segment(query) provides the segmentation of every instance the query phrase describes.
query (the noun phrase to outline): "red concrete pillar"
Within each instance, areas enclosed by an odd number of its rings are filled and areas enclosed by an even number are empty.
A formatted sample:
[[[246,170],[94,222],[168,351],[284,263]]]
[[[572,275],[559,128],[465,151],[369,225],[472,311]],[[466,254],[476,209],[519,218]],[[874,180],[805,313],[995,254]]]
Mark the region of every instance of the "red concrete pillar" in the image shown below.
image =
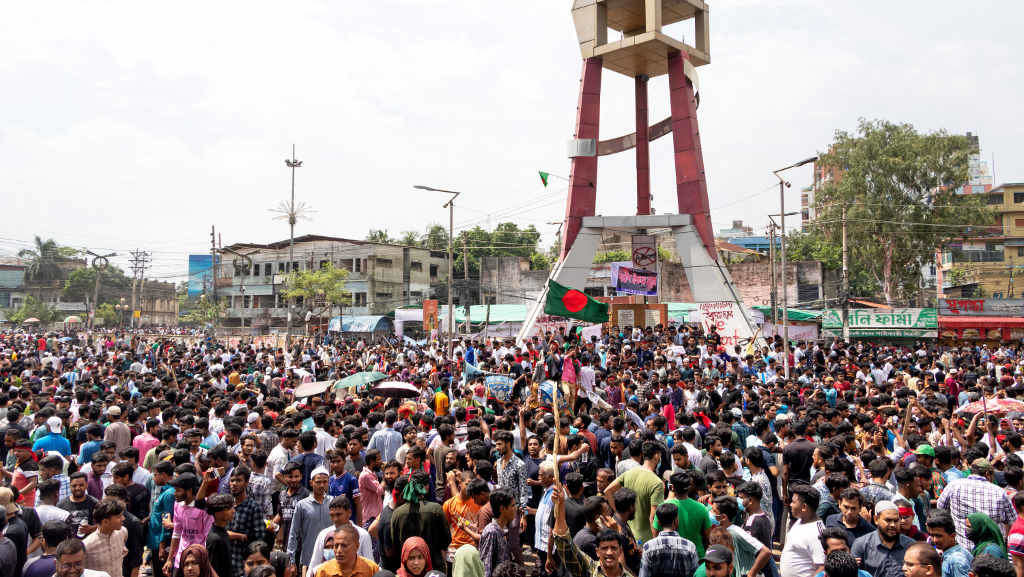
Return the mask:
[[[597,155],[592,157],[576,157],[572,159],[566,211],[566,217],[562,238],[561,256],[565,257],[574,242],[582,224],[582,217],[595,215],[596,205]],[[598,57],[584,59],[578,105],[575,138],[597,140],[599,135],[600,101],[602,62]]]
[[[642,75],[635,77],[636,130],[636,144],[635,148],[636,156],[637,182],[637,215],[651,215],[651,203],[648,130],[648,78]]]
[[[669,79],[678,209],[679,214],[688,214],[692,216],[695,227],[711,257],[717,261],[717,254],[710,218],[708,196],[696,112],[696,104],[692,82],[684,76],[684,61],[687,57],[683,52],[675,52],[669,55],[668,64]]]

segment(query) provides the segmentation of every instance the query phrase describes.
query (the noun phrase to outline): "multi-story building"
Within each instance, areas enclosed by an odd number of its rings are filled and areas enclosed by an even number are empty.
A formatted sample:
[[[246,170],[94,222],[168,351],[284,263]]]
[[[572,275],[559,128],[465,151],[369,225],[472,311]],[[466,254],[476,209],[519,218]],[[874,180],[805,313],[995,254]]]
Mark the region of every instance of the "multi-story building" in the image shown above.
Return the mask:
[[[25,296],[25,280],[26,264],[22,259],[15,257],[0,257],[0,309],[21,307]]]
[[[229,305],[222,323],[226,327],[241,326],[262,329],[287,326],[287,310],[282,293],[288,271],[305,271],[316,270],[330,263],[349,272],[345,288],[352,294],[352,305],[331,314],[358,315],[382,315],[404,305],[417,304],[432,296],[433,286],[447,281],[447,262],[445,253],[422,248],[318,235],[305,235],[294,239],[293,258],[289,264],[289,239],[268,244],[238,243],[224,248],[218,261],[214,283],[218,298],[227,297]],[[305,307],[292,320],[296,326],[302,323]]]
[[[967,284],[976,284],[982,296],[993,298],[1017,298],[1024,292],[1024,183],[1006,183],[987,191],[987,204],[999,214],[995,225],[988,234],[951,243],[944,249],[942,257],[943,285],[948,286]]]

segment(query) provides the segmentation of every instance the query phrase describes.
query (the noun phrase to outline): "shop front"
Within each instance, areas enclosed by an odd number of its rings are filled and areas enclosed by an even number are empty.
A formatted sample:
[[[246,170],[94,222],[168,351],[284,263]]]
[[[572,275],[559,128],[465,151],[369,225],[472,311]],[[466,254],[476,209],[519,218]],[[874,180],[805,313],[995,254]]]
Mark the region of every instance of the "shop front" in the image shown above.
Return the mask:
[[[939,338],[944,343],[952,343],[960,341],[978,341],[994,343],[1024,340],[1024,299],[988,299],[944,298],[939,300]]]
[[[938,328],[936,308],[893,308],[891,309],[849,309],[848,316],[849,335],[853,339],[865,339],[903,341],[908,340],[933,339],[937,337]],[[826,309],[822,315],[822,335],[827,338],[832,337],[842,338],[843,332],[842,310],[838,309]]]

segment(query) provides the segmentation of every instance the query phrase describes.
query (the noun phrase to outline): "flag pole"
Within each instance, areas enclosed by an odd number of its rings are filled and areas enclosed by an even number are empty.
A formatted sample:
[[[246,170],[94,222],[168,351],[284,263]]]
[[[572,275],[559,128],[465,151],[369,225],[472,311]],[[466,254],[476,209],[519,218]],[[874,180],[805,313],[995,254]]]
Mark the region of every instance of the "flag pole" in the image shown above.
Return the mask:
[[[559,465],[557,460],[559,443],[560,425],[558,407],[558,401],[559,383],[555,381],[551,381],[553,385],[552,403],[555,426],[553,449],[554,481],[557,485],[559,481]]]

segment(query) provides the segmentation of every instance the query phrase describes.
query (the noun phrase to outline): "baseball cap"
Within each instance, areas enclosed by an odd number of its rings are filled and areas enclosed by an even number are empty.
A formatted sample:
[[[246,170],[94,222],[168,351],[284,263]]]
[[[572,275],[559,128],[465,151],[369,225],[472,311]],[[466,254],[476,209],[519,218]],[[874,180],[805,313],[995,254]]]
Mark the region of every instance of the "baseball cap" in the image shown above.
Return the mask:
[[[62,431],[62,420],[58,417],[55,416],[47,418],[46,425],[49,431],[53,433],[60,434]]]
[[[111,406],[107,411],[109,416],[120,416],[121,414],[121,409],[120,407],[115,405],[116,406]]]
[[[935,450],[931,445],[923,444],[918,446],[914,453],[917,455],[935,457]]]
[[[716,544],[709,547],[706,551],[704,559],[707,563],[726,564],[731,564],[733,560],[733,553],[727,548],[725,546]]]

